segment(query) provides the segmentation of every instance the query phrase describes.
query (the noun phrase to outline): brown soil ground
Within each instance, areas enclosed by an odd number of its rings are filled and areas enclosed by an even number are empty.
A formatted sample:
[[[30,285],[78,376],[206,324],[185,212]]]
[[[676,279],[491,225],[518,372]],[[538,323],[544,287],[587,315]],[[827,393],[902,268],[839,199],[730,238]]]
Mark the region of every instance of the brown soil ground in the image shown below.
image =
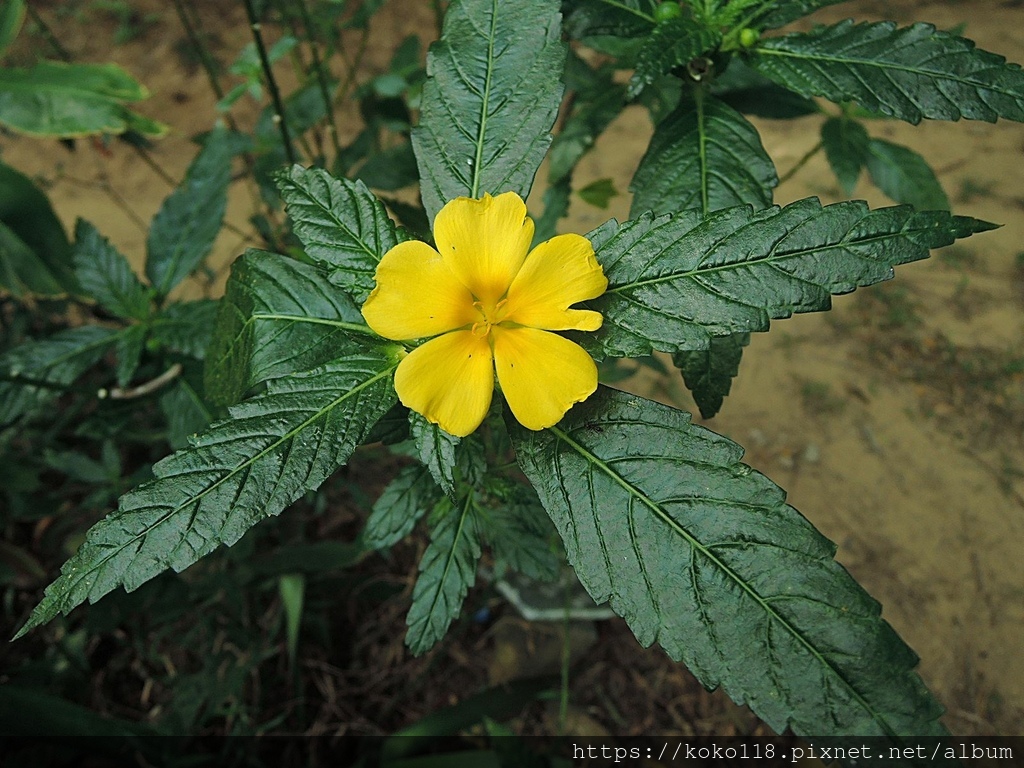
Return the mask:
[[[835,311],[775,323],[771,333],[754,337],[722,413],[708,425],[748,447],[747,460],[790,492],[790,501],[839,546],[838,558],[884,606],[884,616],[921,656],[920,674],[948,709],[947,724],[960,734],[1024,734],[1024,451],[1024,126],[1011,123],[933,123],[916,127],[888,121],[872,124],[871,133],[915,147],[936,167],[956,212],[1006,224],[900,271],[896,281],[835,300]],[[212,125],[214,100],[202,70],[182,64],[182,32],[167,3],[134,0],[141,29],[134,40],[112,47],[113,22],[83,2],[37,3],[61,40],[82,61],[117,61],[147,85],[153,94],[140,110],[171,125],[171,134],[155,144],[151,156],[172,178],[180,178],[195,150],[188,137]],[[3,159],[44,182],[68,228],[77,216],[89,219],[125,253],[142,262],[146,224],[170,189],[149,166],[121,143],[102,148],[81,141],[75,153],[30,139],[2,137]],[[724,702],[694,689],[692,678],[654,651],[642,651],[619,629],[601,628],[601,645],[577,672],[574,691],[601,690],[604,704],[578,694],[607,728],[644,732],[645,723],[686,733],[739,718]],[[947,29],[967,20],[966,34],[984,48],[1024,61],[1024,6],[1001,0],[889,3],[864,0],[827,9],[814,20],[863,19],[927,20]],[[648,119],[640,108],[627,108],[577,173],[578,186],[609,176],[624,191],[651,132]],[[384,69],[393,44],[409,33],[434,34],[430,3],[393,0],[375,20],[361,80]],[[783,174],[816,143],[821,117],[787,122],[758,121],[765,145]],[[251,192],[239,183],[228,216],[239,232],[224,231],[213,263],[219,278],[183,289],[217,295],[228,265],[248,240]],[[218,55],[229,62],[249,38],[239,3],[200,3]],[[777,191],[777,203],[815,195],[830,203],[843,197],[820,155]],[[505,646],[491,636],[468,648],[455,644],[437,651],[468,689],[480,682],[472,673],[493,662],[482,650]],[[679,379],[640,375],[626,384],[639,392],[693,411],[693,402]],[[576,200],[565,231],[587,231],[611,215],[625,219],[630,202],[624,193],[605,212]],[[394,672],[394,696],[402,696],[403,663],[425,672],[390,641],[391,657],[381,659],[381,681]],[[889,202],[864,181],[855,194],[881,206]],[[404,605],[383,609],[376,619],[400,625]],[[322,661],[325,688],[346,676]],[[535,629],[523,647],[535,649],[544,630]],[[640,723],[619,721],[617,711],[635,713]],[[594,732],[594,720],[579,727]]]

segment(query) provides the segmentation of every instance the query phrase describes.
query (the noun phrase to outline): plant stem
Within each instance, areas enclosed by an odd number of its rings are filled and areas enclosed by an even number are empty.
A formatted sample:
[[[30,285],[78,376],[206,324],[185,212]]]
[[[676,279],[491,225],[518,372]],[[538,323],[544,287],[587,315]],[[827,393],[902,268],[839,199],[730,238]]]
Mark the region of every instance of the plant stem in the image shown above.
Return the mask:
[[[190,43],[198,56],[211,87],[219,102],[224,97],[224,91],[220,84],[216,70],[216,64],[211,54],[199,35],[188,15],[188,11],[183,4],[183,0],[172,0],[178,17],[185,31]]]
[[[320,56],[314,35],[314,28],[306,0],[298,0],[298,6],[302,17],[311,51],[317,79],[325,107],[327,119],[327,129],[331,139],[336,158],[342,151],[339,141],[332,100],[329,91],[327,72]]]
[[[797,162],[789,171],[780,178],[778,184],[780,185],[791,178],[812,159],[815,155],[823,149],[823,144],[819,141],[816,145],[803,156]]]
[[[50,28],[30,3],[26,3],[26,9],[28,14],[37,26],[44,37],[55,52],[63,61],[70,62],[72,57],[69,51],[61,45]]]
[[[281,133],[285,151],[289,164],[293,165],[297,163],[290,136],[282,100],[267,53],[262,34],[260,21],[256,15],[252,0],[243,0],[252,33],[275,112],[274,119]]]

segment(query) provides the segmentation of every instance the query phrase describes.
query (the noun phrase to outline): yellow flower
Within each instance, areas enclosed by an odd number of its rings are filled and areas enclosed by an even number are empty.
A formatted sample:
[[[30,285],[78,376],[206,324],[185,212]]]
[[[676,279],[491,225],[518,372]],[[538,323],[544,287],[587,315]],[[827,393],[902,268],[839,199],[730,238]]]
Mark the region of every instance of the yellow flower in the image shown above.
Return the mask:
[[[429,339],[403,358],[395,374],[395,388],[402,403],[455,436],[467,436],[481,424],[491,403],[495,374],[512,413],[527,428],[539,430],[556,424],[570,407],[591,395],[597,387],[597,368],[591,357],[578,345],[550,331],[599,329],[602,319],[598,312],[568,308],[575,303],[600,296],[608,286],[589,240],[577,234],[559,235],[529,250],[535,229],[522,199],[513,192],[480,199],[458,198],[447,203],[433,221],[437,250],[418,240],[400,243],[383,255],[375,274],[376,286],[361,309],[366,322],[379,335],[394,340]]]

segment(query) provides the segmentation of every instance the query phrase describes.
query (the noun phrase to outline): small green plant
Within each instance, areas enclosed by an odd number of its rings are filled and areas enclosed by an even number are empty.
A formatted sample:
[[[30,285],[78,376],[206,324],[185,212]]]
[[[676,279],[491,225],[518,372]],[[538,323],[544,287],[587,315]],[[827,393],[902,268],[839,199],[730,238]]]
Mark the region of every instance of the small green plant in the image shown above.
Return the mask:
[[[359,93],[370,117],[362,137],[327,160],[309,143],[312,169],[291,163],[272,174],[299,244],[286,255],[252,248],[234,264],[205,359],[204,396],[223,409],[211,425],[153,468],[153,478],[121,497],[118,509],[93,527],[17,636],[119,588],[132,590],[167,570],[181,571],[319,487],[364,444],[382,441],[412,459],[376,501],[361,538],[368,547],[390,548],[423,521],[431,533],[412,595],[406,642],[418,654],[440,641],[461,609],[486,546],[499,568],[546,579],[558,570],[552,530],[586,590],[625,619],[642,645],[657,643],[709,688],[720,687],[775,729],[810,736],[878,736],[899,745],[904,737],[942,736],[941,708],[913,671],[917,658],[880,616],[880,608],[836,561],[833,545],[785,501],[784,491],[743,463],[739,445],[691,422],[689,414],[598,384],[598,363],[669,353],[706,416],[720,408],[750,335],[794,313],[828,310],[833,296],[890,279],[895,268],[995,225],[952,213],[928,166],[911,150],[871,138],[860,121],[879,115],[903,120],[1024,118],[1024,71],[928,24],[841,23],[804,33],[772,32],[836,0],[655,3],[644,0],[453,0],[423,75],[415,65],[375,80]],[[870,210],[865,202],[771,204],[779,174],[742,110],[788,116],[819,111],[818,96],[838,105],[822,127],[821,145],[844,188],[852,189],[864,168],[884,192],[908,205]],[[633,204],[628,221],[609,220],[584,236],[554,234],[571,198],[573,169],[629,98],[649,106],[655,134],[632,180]],[[274,104],[269,114],[281,140],[260,150],[265,180],[331,112],[316,66],[303,94],[324,108],[307,121],[276,92],[252,4],[245,2],[257,36],[254,56],[235,69],[253,96],[257,59]],[[202,258],[171,229],[154,224],[150,250],[174,252],[149,277],[159,298]],[[77,238],[103,257],[93,296],[116,273],[114,302],[150,294],[130,280],[94,233],[84,229]],[[410,228],[398,227],[367,185],[396,190],[418,179],[423,210],[387,203]],[[523,204],[545,155],[551,159],[543,212],[532,223]],[[138,300],[119,312],[148,330],[167,310]],[[562,39],[566,35],[616,58],[592,67]],[[7,374],[39,401],[42,381],[18,382],[25,366],[7,363]],[[567,87],[575,94],[558,137],[550,138]],[[280,587],[294,614],[302,589],[294,580]],[[613,189],[589,186],[578,192],[599,205]],[[628,85],[615,83],[616,65],[634,69]],[[406,164],[396,180],[383,172],[399,157]],[[831,396],[812,389],[804,393],[831,408]],[[420,112],[414,128],[408,103],[414,98]]]

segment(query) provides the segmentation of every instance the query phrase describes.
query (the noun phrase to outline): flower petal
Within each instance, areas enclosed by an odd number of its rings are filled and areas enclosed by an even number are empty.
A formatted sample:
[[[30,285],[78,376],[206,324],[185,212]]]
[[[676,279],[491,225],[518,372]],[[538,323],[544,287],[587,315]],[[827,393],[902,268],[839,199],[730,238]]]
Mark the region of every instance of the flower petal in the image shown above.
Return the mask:
[[[602,319],[600,313],[589,310],[568,309],[571,304],[598,297],[605,292],[608,282],[594,254],[592,244],[584,237],[574,234],[557,235],[532,250],[510,286],[503,314],[503,319],[534,328],[553,330],[576,330],[593,331],[601,327]]]
[[[484,419],[491,402],[494,385],[494,376],[491,350],[487,337],[479,337],[466,329],[445,334],[426,342],[414,350],[400,362],[395,375],[395,388],[402,403],[453,435],[463,437],[474,431]]]
[[[534,232],[534,224],[527,216],[526,205],[516,193],[510,192],[493,197],[485,194],[480,200],[461,197],[448,202],[435,217],[433,232],[438,250],[453,273],[480,301],[491,306],[503,297],[526,258]]]
[[[479,314],[473,307],[473,298],[466,288],[448,268],[438,252],[425,243],[418,241],[405,241],[390,249],[379,262],[375,276],[377,284],[363,305],[362,314],[368,324],[376,333],[389,339],[400,340],[428,337],[454,330],[480,320]]]
[[[492,328],[497,376],[507,403],[518,421],[529,429],[538,430],[555,425],[573,404],[584,400],[596,390],[598,374],[595,362],[580,346],[556,334],[532,328],[504,328],[499,326]]]

